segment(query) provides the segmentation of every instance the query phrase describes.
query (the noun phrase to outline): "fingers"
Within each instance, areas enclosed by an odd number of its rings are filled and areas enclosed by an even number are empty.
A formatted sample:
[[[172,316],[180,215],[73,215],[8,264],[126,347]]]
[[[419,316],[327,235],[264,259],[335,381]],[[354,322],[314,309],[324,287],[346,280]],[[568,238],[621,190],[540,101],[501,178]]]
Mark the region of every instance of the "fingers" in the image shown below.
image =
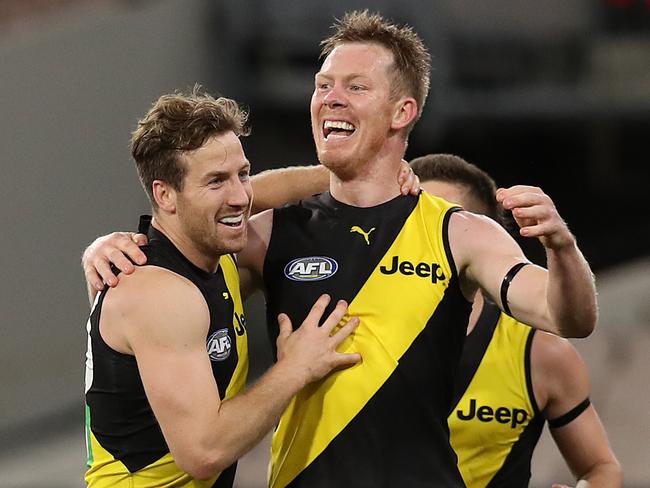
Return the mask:
[[[408,163],[404,160],[402,160],[399,173],[398,174],[398,183],[400,186],[400,191],[402,195],[413,194],[411,195],[417,196],[420,191],[420,181],[418,176],[414,172]]]
[[[144,242],[146,245],[146,235],[130,233],[128,239],[119,239],[115,244],[116,250],[124,254],[129,257],[131,261],[143,266],[146,262],[146,256],[141,250],[137,241],[142,241],[144,238]],[[123,271],[126,271],[120,267],[117,262],[113,262],[117,267]]]
[[[343,300],[339,300],[336,306],[327,318],[322,325],[322,330],[329,335],[343,318],[347,312],[348,303]]]
[[[507,189],[501,188],[498,189],[496,195],[497,200],[505,209],[510,210],[519,207],[526,207],[545,204],[554,207],[552,200],[540,188],[530,186],[518,185]]]
[[[107,253],[107,258],[108,262],[113,264],[116,268],[125,274],[130,274],[134,272],[135,268],[132,261],[128,258],[118,249],[112,249]]]
[[[142,246],[147,244],[148,243],[148,239],[146,235],[138,233],[131,233],[131,238],[136,245],[138,246]]]
[[[277,341],[278,342],[290,336],[293,331],[292,323],[289,317],[284,313],[278,315],[279,332],[278,336]]]
[[[339,346],[359,325],[360,321],[358,317],[353,317],[334,334],[331,336],[333,344],[335,348]]]
[[[98,259],[91,264],[93,270],[100,276],[102,281],[112,287],[116,286],[118,282],[118,277],[114,274],[110,265],[110,262],[104,259]],[[100,290],[103,289],[103,285],[96,289]],[[87,271],[86,274],[88,275],[91,271]]]
[[[86,281],[92,288],[98,291],[102,290],[104,286],[104,282],[103,282],[101,277],[97,273],[94,268],[89,267],[89,268],[84,267],[84,273]]]
[[[333,361],[334,368],[339,368],[352,366],[361,362],[363,357],[358,353],[347,353],[345,354],[341,353],[337,353]]]
[[[135,270],[134,262],[140,265],[146,264],[146,256],[142,251],[139,246],[147,243],[147,237],[142,234],[116,232],[98,239],[88,247],[83,256],[82,261],[86,278],[93,288],[101,290],[106,282],[110,287],[117,286],[118,278],[111,267],[112,263],[121,273],[130,274]]]
[[[419,195],[421,188],[421,183],[419,177],[413,173],[414,179],[414,183],[410,191],[411,195],[415,196]]]
[[[309,313],[303,323],[304,324],[308,323],[318,325],[323,314],[325,310],[331,299],[329,295],[323,293],[317,300],[312,307]]]

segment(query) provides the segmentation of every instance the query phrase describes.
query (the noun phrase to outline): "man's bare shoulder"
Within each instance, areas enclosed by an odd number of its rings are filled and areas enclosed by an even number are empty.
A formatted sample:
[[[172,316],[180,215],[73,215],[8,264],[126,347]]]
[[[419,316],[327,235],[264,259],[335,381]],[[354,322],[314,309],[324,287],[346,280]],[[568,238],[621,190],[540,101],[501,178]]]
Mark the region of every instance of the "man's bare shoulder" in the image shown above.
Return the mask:
[[[128,350],[135,349],[139,343],[150,343],[154,338],[161,344],[171,344],[202,336],[209,324],[209,312],[206,301],[199,289],[188,279],[168,269],[148,265],[137,268],[132,274],[122,277],[118,285],[108,291],[102,307],[102,326],[104,330],[118,327]]]
[[[548,404],[551,417],[555,416],[554,410],[563,413],[588,396],[590,388],[587,366],[579,353],[569,340],[538,329],[533,340],[531,351],[531,363],[533,382],[542,407]]]

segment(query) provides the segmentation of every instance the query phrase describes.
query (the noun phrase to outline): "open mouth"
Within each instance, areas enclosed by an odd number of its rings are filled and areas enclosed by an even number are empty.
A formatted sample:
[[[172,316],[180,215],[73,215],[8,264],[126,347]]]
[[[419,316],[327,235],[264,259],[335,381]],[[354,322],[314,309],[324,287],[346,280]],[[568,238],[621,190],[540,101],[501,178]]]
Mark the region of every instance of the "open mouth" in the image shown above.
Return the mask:
[[[241,226],[243,222],[244,217],[243,214],[239,214],[241,215],[234,216],[230,216],[224,217],[218,220],[219,223],[225,225],[229,227],[235,228]]]
[[[343,138],[351,136],[356,130],[356,127],[352,124],[348,122],[344,121],[330,120],[326,120],[323,124],[323,134],[326,141],[332,138]]]

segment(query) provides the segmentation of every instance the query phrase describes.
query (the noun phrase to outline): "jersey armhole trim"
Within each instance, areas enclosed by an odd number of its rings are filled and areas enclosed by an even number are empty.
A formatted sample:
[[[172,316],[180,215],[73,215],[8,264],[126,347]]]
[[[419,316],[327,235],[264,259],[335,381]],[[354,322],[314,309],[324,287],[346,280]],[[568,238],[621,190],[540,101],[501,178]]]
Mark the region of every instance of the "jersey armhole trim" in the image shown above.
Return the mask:
[[[524,355],[524,362],[526,383],[529,399],[534,411],[535,415],[540,415],[540,410],[535,397],[532,380],[531,359],[532,343],[537,329],[531,328],[527,336]]]
[[[449,223],[451,215],[456,212],[463,210],[462,207],[450,207],[446,212],[443,219],[442,228],[442,235],[444,250],[452,272],[452,277],[458,277],[458,273],[454,259],[451,250],[449,240]]]

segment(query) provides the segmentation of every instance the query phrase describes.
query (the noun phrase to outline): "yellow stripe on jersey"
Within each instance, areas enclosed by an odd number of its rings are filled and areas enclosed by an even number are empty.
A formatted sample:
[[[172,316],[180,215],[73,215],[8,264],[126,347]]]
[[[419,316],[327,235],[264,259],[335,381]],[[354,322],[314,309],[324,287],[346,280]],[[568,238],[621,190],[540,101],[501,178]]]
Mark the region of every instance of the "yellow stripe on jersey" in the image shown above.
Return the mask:
[[[508,455],[536,413],[530,399],[527,382],[525,353],[528,337],[532,332],[531,328],[502,313],[500,316],[491,341],[478,368],[465,392],[449,417],[450,437],[451,444],[458,456],[458,465],[464,480],[468,488],[485,488],[505,462]]]
[[[445,252],[443,224],[445,215],[452,206],[444,201],[423,193],[416,207],[406,221],[400,233],[349,306],[349,315],[360,317],[360,324],[354,333],[338,348],[339,353],[360,352],[363,362],[348,369],[332,373],[321,381],[308,385],[295,397],[286,410],[273,437],[270,488],[283,488],[322,453],[327,446],[361,410],[395,370],[402,356],[424,328],[442,299],[453,272]]]
[[[102,447],[91,431],[89,435],[94,461],[90,469],[86,472],[85,481],[95,488],[161,488],[165,487],[184,488],[207,488],[213,486],[219,475],[207,481],[196,480],[181,470],[176,464],[169,453],[156,461],[134,473],[130,473],[128,469],[120,462],[115,460],[111,454]]]
[[[220,265],[223,271],[225,281],[234,304],[234,311],[233,324],[236,334],[236,347],[239,358],[237,365],[225,392],[224,399],[228,399],[243,391],[246,385],[249,365],[248,350],[248,340],[243,308],[243,304],[240,291],[240,281],[237,266],[232,255],[226,255],[220,257]]]

